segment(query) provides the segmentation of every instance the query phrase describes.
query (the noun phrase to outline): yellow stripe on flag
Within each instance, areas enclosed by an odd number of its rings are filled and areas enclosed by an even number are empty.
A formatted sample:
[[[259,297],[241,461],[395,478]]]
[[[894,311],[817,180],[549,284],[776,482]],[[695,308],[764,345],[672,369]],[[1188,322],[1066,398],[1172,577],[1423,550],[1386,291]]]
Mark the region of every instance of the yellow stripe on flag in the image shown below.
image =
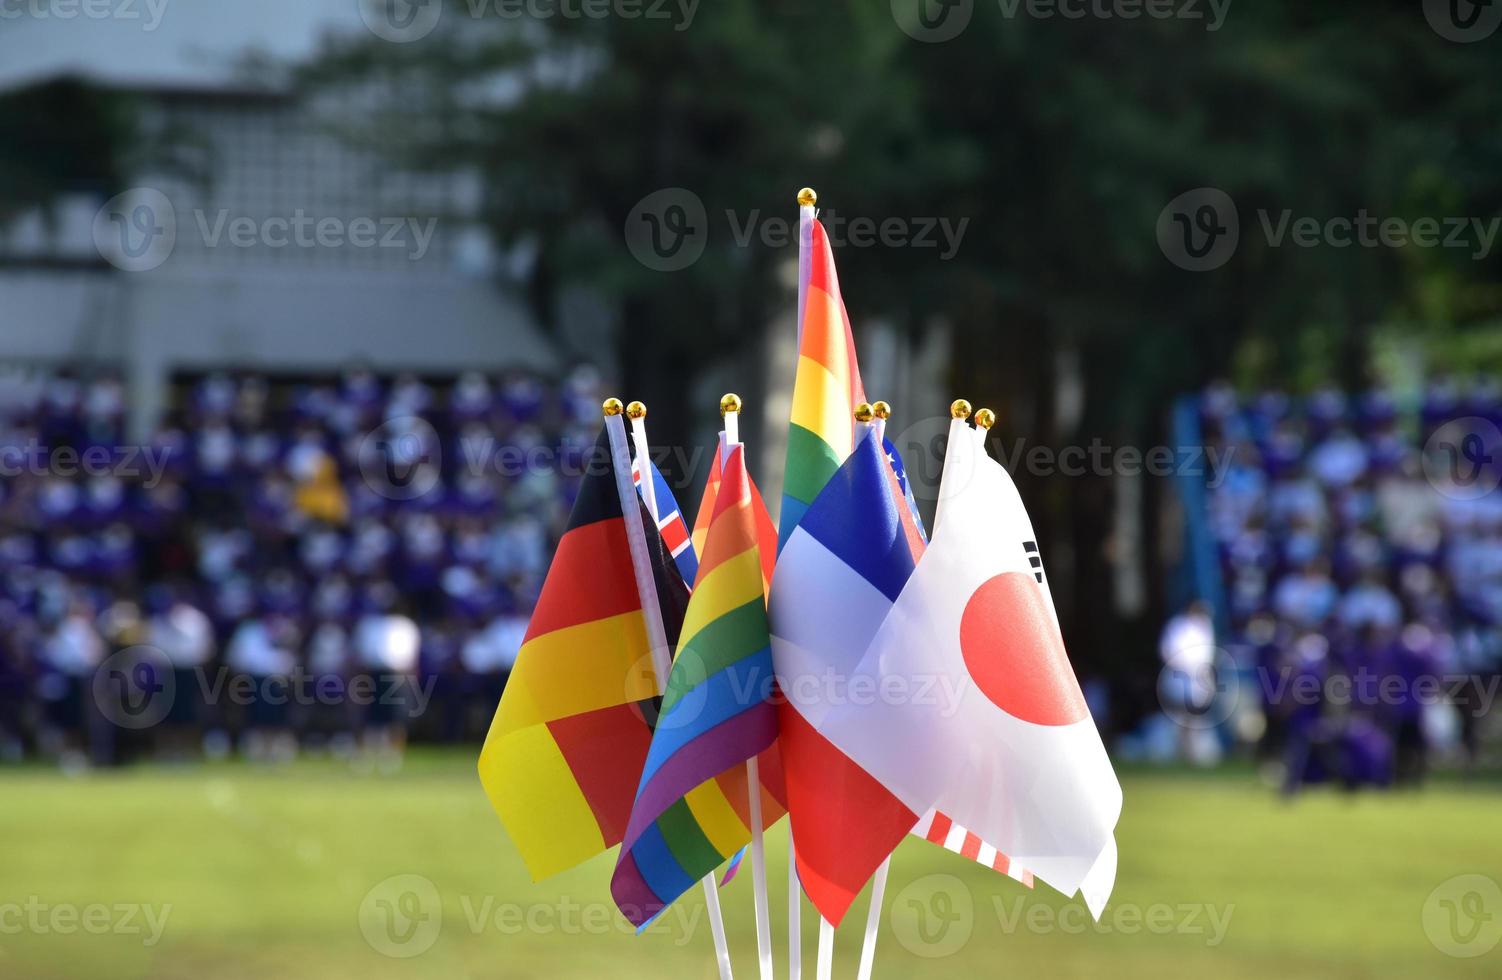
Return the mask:
[[[491,802],[520,853],[533,879],[539,881],[599,854],[606,846],[592,811],[554,739],[545,725],[535,725],[502,735],[494,724],[479,758],[479,777]]]
[[[641,611],[633,611],[545,633],[525,643],[504,689],[493,727],[509,733],[525,727],[602,708],[653,698],[658,692]]]
[[[790,421],[819,437],[831,447],[840,459],[847,458],[853,449],[852,430],[852,407],[849,403],[849,381],[839,379],[822,364],[806,356],[799,358]]]
[[[701,576],[687,609],[680,634],[680,651],[702,629],[725,614],[763,596],[762,571],[758,552],[754,547],[725,560]]]
[[[716,780],[712,779],[691,790],[685,797],[690,810],[710,844],[723,856],[729,856],[750,841],[750,832],[724,794]]]

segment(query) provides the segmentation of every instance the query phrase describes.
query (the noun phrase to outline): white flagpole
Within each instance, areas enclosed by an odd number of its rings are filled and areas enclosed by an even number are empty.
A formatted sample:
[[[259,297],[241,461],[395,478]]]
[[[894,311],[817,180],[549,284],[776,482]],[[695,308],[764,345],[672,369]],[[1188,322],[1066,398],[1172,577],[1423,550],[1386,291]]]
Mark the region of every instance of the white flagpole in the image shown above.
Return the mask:
[[[891,858],[890,854],[879,867],[874,877],[858,972],[858,980],[870,980],[873,967],[877,940],[882,914],[885,889],[890,868]],[[870,424],[876,433],[875,438],[879,441],[883,439],[890,410],[888,403],[877,401],[872,408],[874,418]]]
[[[663,693],[671,668],[672,653],[669,649],[646,544],[645,530],[631,475],[632,454],[628,454],[620,400],[612,398],[604,402],[603,411],[610,444],[618,494],[623,514],[638,592],[643,611],[659,696]],[[640,470],[645,500],[654,521],[658,519],[654,484],[646,451],[645,405],[634,401],[629,409],[632,418],[636,460]],[[713,871],[703,881],[721,980],[733,980],[729,955]]]
[[[874,875],[867,921],[858,973],[858,980],[870,980],[874,963],[878,932],[882,916],[885,889],[890,868],[891,858],[890,855],[881,865]]]
[[[758,759],[753,757],[746,762],[749,811],[752,827],[751,857],[758,953],[761,980],[770,980],[774,977],[765,855],[764,829]],[[732,448],[739,445],[738,420],[742,405],[741,399],[732,393],[722,397],[720,405],[723,421],[722,464]]]
[[[788,852],[788,882],[789,976],[790,980],[801,980],[802,955],[801,948],[801,888],[797,871],[795,844],[792,836],[791,821],[789,821]]]
[[[834,931],[834,926],[820,915],[819,938],[817,954],[816,976],[817,980],[832,980],[832,970]]]
[[[812,226],[817,217],[817,195],[813,189],[805,187],[800,190],[797,196],[800,217],[798,298],[797,315],[798,338],[801,345],[801,339],[807,295],[807,288],[811,271],[812,241]]]

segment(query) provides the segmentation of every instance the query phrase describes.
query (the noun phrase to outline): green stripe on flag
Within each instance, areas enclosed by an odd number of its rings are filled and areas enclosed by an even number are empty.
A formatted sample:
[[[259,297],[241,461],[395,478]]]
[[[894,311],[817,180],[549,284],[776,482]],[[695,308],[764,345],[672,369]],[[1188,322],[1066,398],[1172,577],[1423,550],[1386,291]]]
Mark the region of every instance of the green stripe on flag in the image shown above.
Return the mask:
[[[764,601],[759,592],[755,598],[715,619],[697,632],[679,651],[670,674],[661,710],[665,714],[691,690],[725,667],[765,648],[770,641]]]
[[[694,817],[686,799],[680,798],[658,818],[657,825],[672,854],[679,864],[690,877],[699,878],[718,867],[725,859],[711,843]]]
[[[811,503],[842,463],[833,448],[815,433],[797,424],[789,424],[787,459],[784,482],[784,494],[806,503]]]

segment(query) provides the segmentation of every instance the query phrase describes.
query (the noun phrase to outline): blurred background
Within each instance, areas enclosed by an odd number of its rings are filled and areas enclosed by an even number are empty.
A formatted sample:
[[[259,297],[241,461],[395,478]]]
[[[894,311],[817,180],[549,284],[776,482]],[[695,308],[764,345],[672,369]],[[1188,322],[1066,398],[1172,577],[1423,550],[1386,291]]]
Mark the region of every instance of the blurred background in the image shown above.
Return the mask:
[[[921,842],[899,852],[877,976],[946,976],[1002,964],[1060,975],[1494,976],[1502,953],[1502,711],[1502,257],[1502,5],[1375,2],[1353,11],[1227,0],[716,0],[0,0],[0,789],[0,976],[433,976],[716,975],[701,902],[642,938],[623,934],[608,897],[608,861],[533,885],[485,802],[472,769],[610,395],[646,401],[656,461],[691,519],[706,475],[722,391],[739,391],[753,473],[776,506],[796,350],[797,188],[817,188],[870,395],[894,404],[890,429],[921,510],[931,519],[951,399],[997,410],[989,448],[1014,476],[1033,516],[1072,660],[1126,788],[1116,915],[1092,925],[1044,887],[1036,894]],[[724,900],[742,970],[752,969],[749,885],[729,885]],[[841,965],[852,966],[858,929],[841,930]]]

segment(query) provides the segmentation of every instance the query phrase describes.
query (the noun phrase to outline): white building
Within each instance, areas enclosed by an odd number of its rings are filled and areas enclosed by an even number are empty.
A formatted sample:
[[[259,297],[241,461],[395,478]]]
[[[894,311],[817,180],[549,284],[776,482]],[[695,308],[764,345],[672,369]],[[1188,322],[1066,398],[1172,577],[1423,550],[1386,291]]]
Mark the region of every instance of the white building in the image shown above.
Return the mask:
[[[417,174],[394,168],[383,149],[355,150],[329,123],[361,107],[311,102],[274,81],[246,81],[238,57],[250,50],[283,62],[308,57],[325,31],[363,31],[355,0],[270,0],[254,4],[137,2],[107,18],[58,18],[59,5],[37,5],[0,25],[0,95],[72,78],[133,96],[146,137],[144,159],[128,176],[128,192],[110,201],[104,188],[75,190],[54,203],[50,221],[39,210],[0,226],[0,362],[108,365],[124,372],[132,391],[132,427],[139,434],[157,418],[172,372],[239,366],[281,371],[334,371],[358,358],[378,369],[441,373],[520,366],[546,370],[559,366],[556,348],[500,283],[498,256],[474,218],[480,203],[480,182],[465,173]]]

